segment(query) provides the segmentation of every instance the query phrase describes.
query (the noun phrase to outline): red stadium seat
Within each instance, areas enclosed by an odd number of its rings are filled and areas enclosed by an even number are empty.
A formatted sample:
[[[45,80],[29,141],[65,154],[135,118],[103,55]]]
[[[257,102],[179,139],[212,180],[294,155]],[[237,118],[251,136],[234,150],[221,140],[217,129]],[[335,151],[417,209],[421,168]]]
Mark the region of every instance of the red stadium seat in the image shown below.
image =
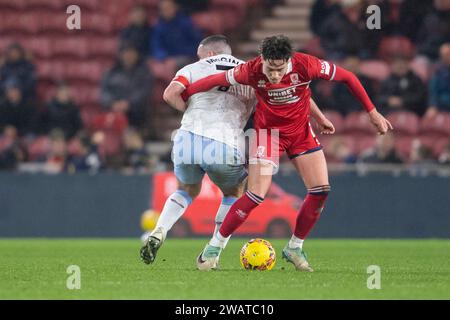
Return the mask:
[[[219,11],[213,11],[211,12],[216,12],[218,14],[222,17],[223,25],[225,30],[233,30],[237,28],[240,24],[242,20],[243,16],[244,15],[235,14],[237,13],[233,10],[228,8],[229,9],[223,9]]]
[[[22,44],[25,42],[24,39],[23,35],[15,35],[13,36],[0,36],[0,54],[4,54],[3,53],[11,44],[16,42]]]
[[[374,135],[359,135],[355,137],[354,137],[356,141],[356,153],[359,155],[370,149],[371,149],[375,146],[376,142],[376,136]]]
[[[439,112],[435,117],[429,118],[423,117],[420,123],[420,132],[423,134],[429,134],[434,133],[443,135],[450,136],[450,112]]]
[[[412,142],[417,138],[410,136],[396,136],[395,139],[395,148],[397,153],[400,157],[406,161],[410,158],[411,149],[412,147]]]
[[[362,111],[360,112],[353,112],[346,116],[344,124],[345,133],[362,134],[375,134],[376,131],[370,121],[367,112]]]
[[[46,136],[40,136],[28,144],[28,151],[30,160],[33,161],[37,160],[38,158],[47,154],[50,150],[50,141],[48,137]]]
[[[55,10],[62,9],[63,7],[63,3],[62,5],[61,0],[26,0],[26,10],[33,10],[40,9]]]
[[[153,59],[149,59],[147,63],[148,66],[151,72],[154,76],[156,79],[164,81],[166,83],[170,82],[176,73],[177,69],[177,63],[175,59],[168,58],[168,59],[161,61]]]
[[[68,80],[83,80],[94,83],[92,85],[97,85],[102,77],[103,71],[102,66],[95,62],[73,62],[66,65],[65,71],[64,78]]]
[[[378,55],[381,59],[386,60],[390,60],[396,57],[412,58],[415,52],[415,48],[411,41],[407,38],[402,36],[392,36],[390,37],[386,37],[381,40],[378,51]]]
[[[118,49],[118,43],[116,37],[105,37],[101,36],[103,37],[93,37],[89,39],[90,43],[95,43],[95,45],[92,45],[88,46],[88,50],[89,55],[94,56],[104,56],[115,57]]]
[[[419,131],[419,117],[415,113],[406,111],[399,111],[388,114],[387,119],[390,121],[394,128],[396,133],[411,135],[416,135]]]
[[[63,38],[59,37],[53,39],[52,44],[52,56],[55,57],[62,56],[68,58],[79,58],[83,59],[88,57],[89,53],[88,48],[93,44],[89,42],[89,38],[81,36],[71,36],[69,37],[65,37]]]
[[[52,56],[53,52],[52,51],[51,41],[49,38],[43,37],[29,37],[24,41],[23,42],[23,46],[28,50],[34,55],[38,57],[44,58],[48,58]]]
[[[302,51],[303,51],[311,55],[321,58],[325,57],[326,54],[325,51],[321,45],[320,38],[318,37],[313,37],[305,43],[302,49]]]
[[[379,60],[368,60],[366,61],[362,61],[360,65],[360,73],[370,78],[374,79],[378,81],[381,81],[387,78],[390,74],[390,69],[388,65],[388,64],[383,61]]]
[[[71,0],[58,0],[61,5],[65,8],[66,8],[70,5],[75,4],[79,6],[82,11],[85,10],[93,11],[96,10],[101,10],[101,6],[102,6],[104,1],[100,0],[79,0],[75,1]],[[112,1],[110,2],[116,3],[116,1]]]
[[[105,34],[109,34],[113,32],[114,30],[114,23],[112,18],[106,14],[94,13],[88,13],[84,15],[83,16],[83,21],[82,19],[83,27],[81,27],[91,31]]]
[[[450,140],[449,136],[436,135],[432,134],[424,134],[426,135],[421,135],[418,137],[421,143],[426,146],[431,150],[432,150],[434,156],[437,157],[443,152],[446,147],[450,142]]]
[[[225,29],[224,26],[223,16],[217,12],[199,12],[201,13],[196,13],[192,15],[192,20],[194,24],[206,32],[212,34],[223,33]]]
[[[338,134],[343,132],[344,130],[344,119],[342,115],[338,112],[331,110],[325,110],[324,112],[323,110],[324,115],[332,122],[336,130],[337,135]]]
[[[41,22],[40,31],[50,32],[51,31],[56,32],[60,34],[63,33],[67,33],[71,31],[66,28],[66,23],[67,15],[65,11],[59,12],[46,12],[35,15],[39,17]]]
[[[27,0],[17,0],[13,1],[5,0],[0,0],[0,8],[2,11],[6,9],[21,10],[23,10],[27,4]]]
[[[210,0],[210,6],[213,8],[217,8],[217,7],[221,8],[225,7],[229,7],[238,12],[241,14],[245,11],[248,5],[246,1],[240,0]]]
[[[84,85],[80,85],[78,86],[74,86],[73,89],[74,96],[76,101],[81,107],[89,105],[93,105],[97,104],[100,100],[100,90],[97,86],[87,85],[89,86]]]

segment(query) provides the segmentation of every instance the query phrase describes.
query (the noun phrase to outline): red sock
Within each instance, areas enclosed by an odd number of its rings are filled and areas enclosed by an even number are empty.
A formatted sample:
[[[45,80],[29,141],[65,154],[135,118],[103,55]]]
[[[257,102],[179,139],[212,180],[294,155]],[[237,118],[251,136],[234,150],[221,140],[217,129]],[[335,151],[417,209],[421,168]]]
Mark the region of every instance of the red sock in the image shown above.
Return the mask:
[[[224,237],[228,237],[246,220],[251,211],[259,205],[264,199],[256,195],[249,191],[247,191],[244,195],[237,200],[231,207],[226,216],[219,230],[220,235]]]
[[[296,225],[294,233],[295,236],[300,239],[306,239],[306,238],[319,218],[324,206],[325,201],[328,195],[329,189],[330,191],[330,186],[320,186],[308,190],[308,193],[303,203],[296,220]]]

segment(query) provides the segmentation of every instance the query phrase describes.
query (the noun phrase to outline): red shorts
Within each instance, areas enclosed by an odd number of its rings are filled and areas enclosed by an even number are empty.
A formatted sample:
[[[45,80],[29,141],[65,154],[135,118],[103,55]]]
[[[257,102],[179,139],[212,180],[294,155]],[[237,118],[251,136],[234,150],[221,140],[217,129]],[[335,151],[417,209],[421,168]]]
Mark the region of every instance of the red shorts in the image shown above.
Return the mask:
[[[298,156],[306,154],[320,150],[322,147],[311,127],[310,123],[307,121],[307,125],[303,126],[292,132],[287,133],[276,129],[255,129],[256,137],[250,141],[250,146],[249,163],[264,162],[269,162],[276,166],[279,164],[279,159],[284,152],[286,152],[289,158],[292,159]]]

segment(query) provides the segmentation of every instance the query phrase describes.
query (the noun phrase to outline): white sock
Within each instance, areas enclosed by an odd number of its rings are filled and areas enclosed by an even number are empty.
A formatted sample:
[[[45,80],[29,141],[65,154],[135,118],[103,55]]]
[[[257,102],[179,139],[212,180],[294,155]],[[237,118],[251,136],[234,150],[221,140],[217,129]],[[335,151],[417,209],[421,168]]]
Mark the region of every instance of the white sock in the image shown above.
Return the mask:
[[[293,249],[298,248],[302,249],[303,244],[304,240],[296,237],[297,236],[293,235],[292,236],[289,242],[288,246]]]
[[[238,198],[230,197],[224,197],[222,200],[221,204],[216,214],[215,221],[215,227],[214,234],[215,236],[220,228],[220,227],[224,220],[226,215],[233,204],[237,199]],[[231,237],[231,234],[229,237],[225,238],[222,249],[223,248],[225,248],[228,242]]]
[[[178,190],[170,195],[166,201],[163,209],[156,225],[155,230],[160,226],[166,234],[183,214],[186,210],[189,205],[191,204],[192,200],[186,191]]]
[[[222,236],[219,231],[218,232],[214,234],[209,243],[211,245],[217,247],[224,248],[224,244],[228,241],[228,238]]]

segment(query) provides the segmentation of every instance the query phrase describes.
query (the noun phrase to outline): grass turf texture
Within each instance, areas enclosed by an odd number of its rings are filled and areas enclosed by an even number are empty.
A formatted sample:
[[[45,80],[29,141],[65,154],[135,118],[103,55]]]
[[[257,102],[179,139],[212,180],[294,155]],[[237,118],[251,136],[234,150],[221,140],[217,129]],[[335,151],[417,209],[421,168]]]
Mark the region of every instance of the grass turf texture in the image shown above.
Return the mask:
[[[222,253],[220,271],[202,272],[195,270],[195,257],[206,243],[206,239],[168,239],[158,254],[156,262],[152,265],[145,265],[139,259],[140,242],[136,240],[106,239],[102,240],[69,239],[61,240],[25,239],[0,239],[0,299],[450,299],[450,240],[308,240],[305,246],[310,262],[315,269],[315,273],[303,273],[294,270],[292,265],[281,259],[281,251],[287,240],[271,240],[277,254],[277,261],[273,270],[264,272],[243,270],[239,265],[239,250],[248,239],[231,239],[227,249]],[[78,265],[81,270],[81,290],[68,290],[66,286],[66,268],[70,265]],[[368,265],[378,265],[381,269],[381,290],[371,290],[367,289],[367,269]]]

